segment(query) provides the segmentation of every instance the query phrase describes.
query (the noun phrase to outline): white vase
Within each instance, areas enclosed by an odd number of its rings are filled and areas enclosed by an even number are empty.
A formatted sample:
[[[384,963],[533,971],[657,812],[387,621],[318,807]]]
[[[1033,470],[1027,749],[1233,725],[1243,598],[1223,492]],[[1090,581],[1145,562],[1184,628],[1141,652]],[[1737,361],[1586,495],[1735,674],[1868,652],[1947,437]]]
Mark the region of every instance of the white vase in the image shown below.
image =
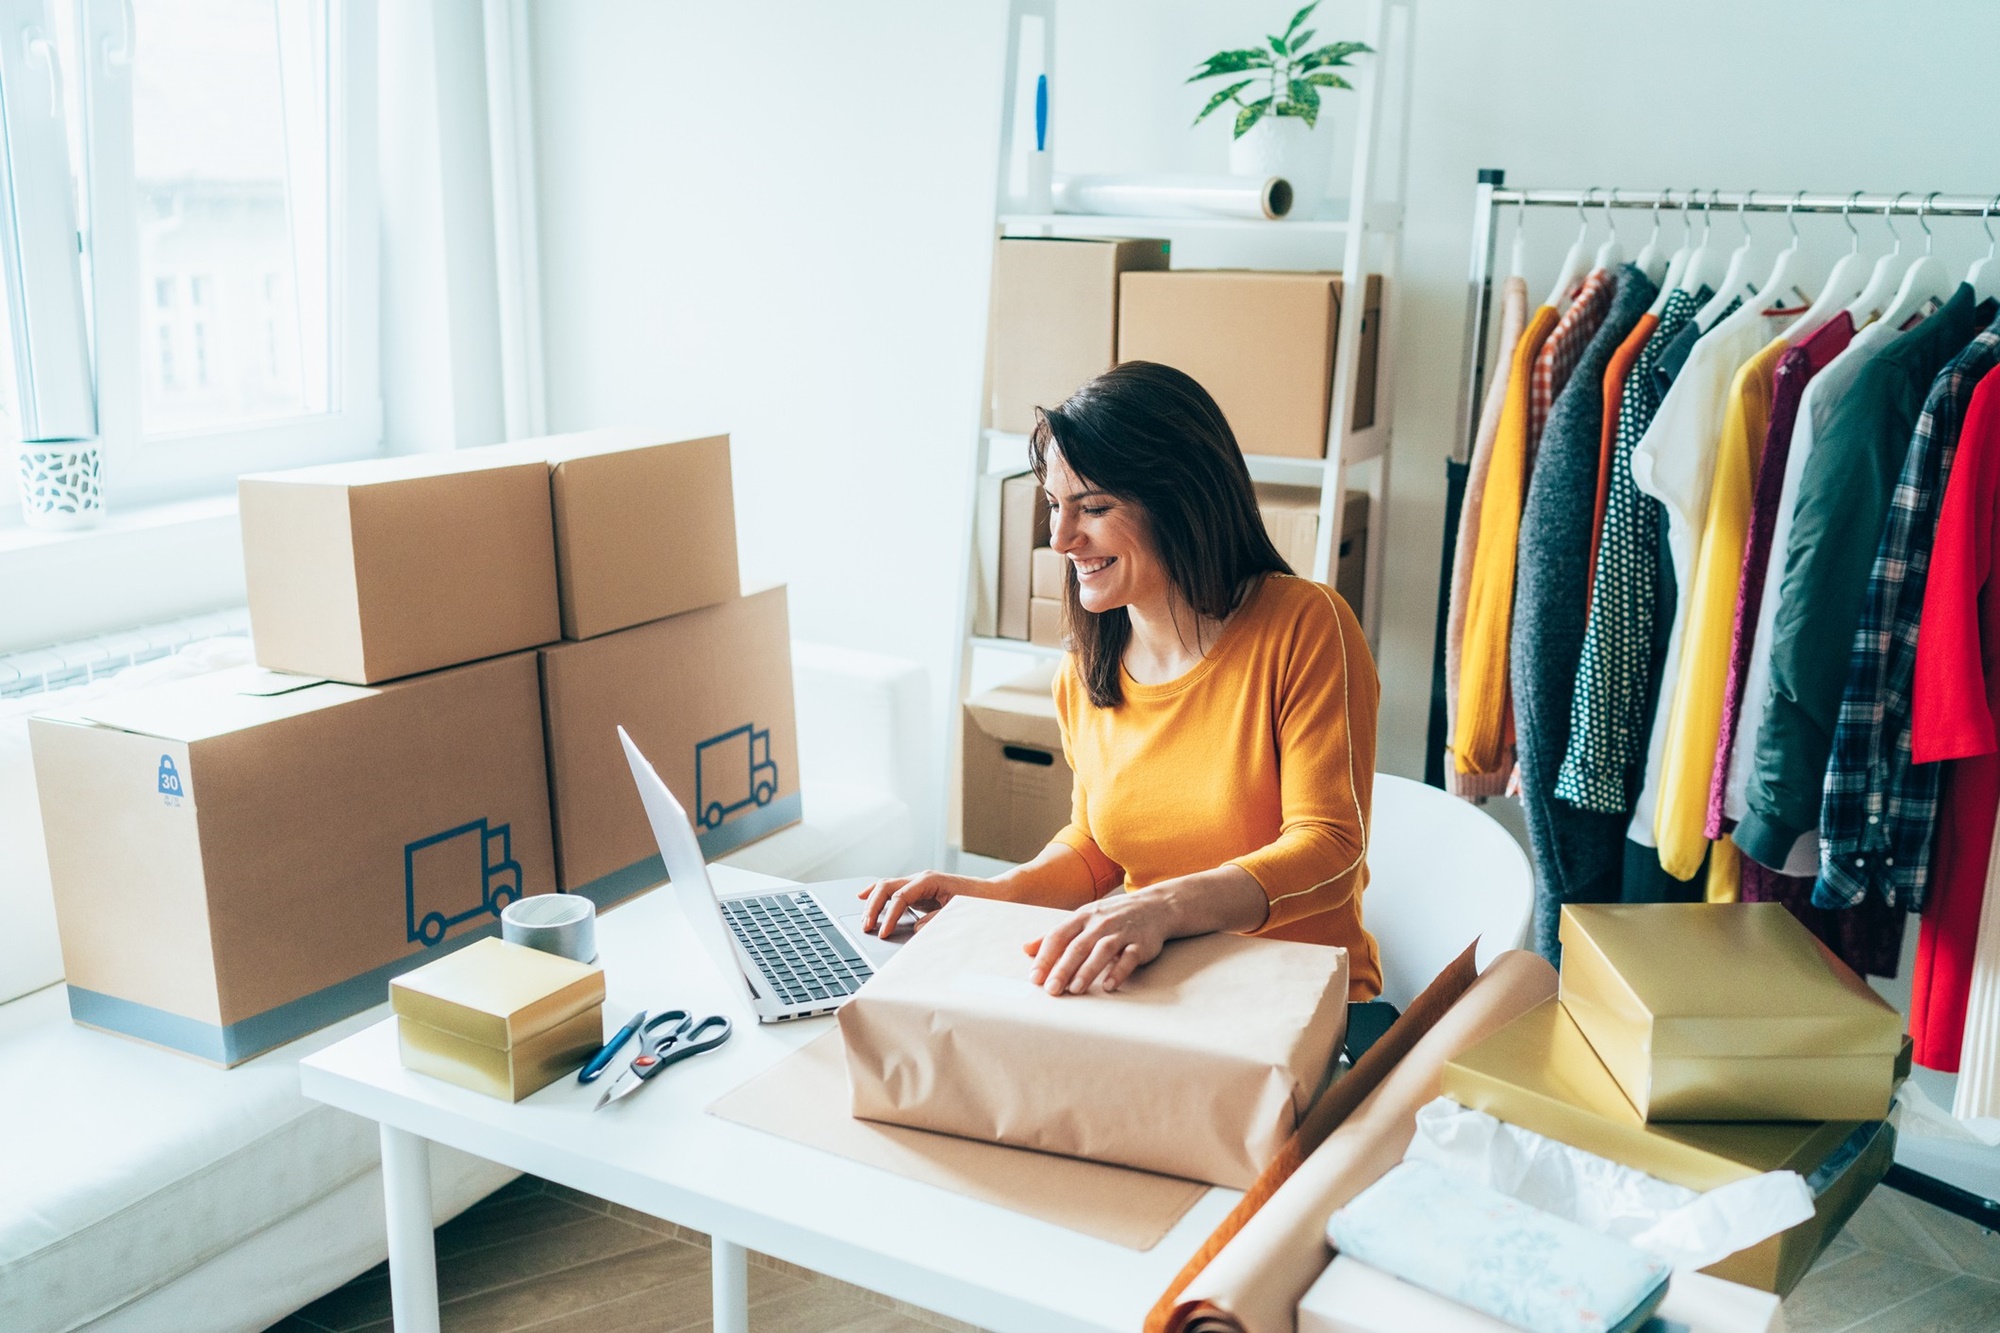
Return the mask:
[[[101,452],[96,442],[66,442],[46,444],[19,444],[19,491],[24,520],[30,528],[63,530],[93,527],[103,516]]]
[[[1330,119],[1323,115],[1315,129],[1300,117],[1267,115],[1259,119],[1245,135],[1231,140],[1229,161],[1231,174],[1261,179],[1280,175],[1292,186],[1293,202],[1288,218],[1311,219],[1318,214],[1331,171],[1334,145]]]

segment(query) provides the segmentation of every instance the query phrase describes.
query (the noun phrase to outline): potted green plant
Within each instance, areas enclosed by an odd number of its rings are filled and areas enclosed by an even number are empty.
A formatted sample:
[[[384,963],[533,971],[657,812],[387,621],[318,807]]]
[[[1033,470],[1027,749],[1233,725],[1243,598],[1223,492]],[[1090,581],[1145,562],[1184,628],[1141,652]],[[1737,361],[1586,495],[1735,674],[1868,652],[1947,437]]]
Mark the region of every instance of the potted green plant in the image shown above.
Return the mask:
[[[1325,193],[1333,150],[1331,130],[1316,133],[1321,111],[1321,89],[1352,89],[1352,85],[1333,70],[1348,66],[1353,56],[1373,53],[1366,43],[1346,41],[1310,46],[1317,30],[1303,27],[1320,2],[1314,0],[1295,14],[1282,34],[1268,36],[1266,46],[1223,51],[1207,59],[1188,80],[1189,84],[1235,75],[1246,75],[1212,95],[1194,120],[1196,125],[1226,105],[1237,107],[1230,150],[1231,173],[1258,179],[1281,175],[1292,185],[1295,198],[1293,216],[1311,217]]]

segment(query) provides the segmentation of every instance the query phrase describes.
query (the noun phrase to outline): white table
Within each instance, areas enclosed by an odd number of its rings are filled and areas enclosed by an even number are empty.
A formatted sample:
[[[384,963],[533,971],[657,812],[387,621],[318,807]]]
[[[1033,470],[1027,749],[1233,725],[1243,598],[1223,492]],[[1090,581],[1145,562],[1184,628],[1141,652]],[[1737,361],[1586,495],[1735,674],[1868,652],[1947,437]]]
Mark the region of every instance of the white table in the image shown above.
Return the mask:
[[[567,1078],[512,1106],[402,1068],[392,1019],[370,1027],[300,1062],[304,1094],[380,1123],[394,1321],[398,1333],[431,1333],[438,1328],[435,1261],[429,1210],[428,1142],[439,1142],[711,1235],[715,1333],[744,1333],[747,1327],[746,1248],[993,1330],[1137,1330],[1145,1313],[1239,1196],[1231,1190],[1211,1189],[1159,1245],[1143,1254],[708,1115],[703,1108],[826,1030],[831,1018],[760,1026],[699,950],[670,894],[655,891],[601,916],[597,934],[608,987],[605,1016],[615,1026],[640,1008],[729,1013],[736,1025],[733,1039],[714,1052],[690,1059],[612,1109],[592,1114],[599,1089]],[[711,868],[718,888],[725,891],[783,882],[724,867]]]

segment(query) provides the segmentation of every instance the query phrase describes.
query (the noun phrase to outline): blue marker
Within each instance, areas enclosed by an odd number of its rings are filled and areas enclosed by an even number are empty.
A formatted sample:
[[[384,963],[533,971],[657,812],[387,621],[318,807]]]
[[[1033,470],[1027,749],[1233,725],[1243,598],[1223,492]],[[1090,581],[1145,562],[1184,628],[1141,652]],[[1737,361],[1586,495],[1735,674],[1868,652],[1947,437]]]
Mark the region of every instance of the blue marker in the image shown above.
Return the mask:
[[[590,1083],[602,1074],[619,1050],[639,1029],[647,1017],[647,1011],[642,1010],[617,1032],[579,1072],[577,1081],[582,1084]]]
[[[1048,115],[1048,82],[1046,74],[1040,74],[1038,78],[1036,94],[1036,152],[1046,151],[1046,135]]]

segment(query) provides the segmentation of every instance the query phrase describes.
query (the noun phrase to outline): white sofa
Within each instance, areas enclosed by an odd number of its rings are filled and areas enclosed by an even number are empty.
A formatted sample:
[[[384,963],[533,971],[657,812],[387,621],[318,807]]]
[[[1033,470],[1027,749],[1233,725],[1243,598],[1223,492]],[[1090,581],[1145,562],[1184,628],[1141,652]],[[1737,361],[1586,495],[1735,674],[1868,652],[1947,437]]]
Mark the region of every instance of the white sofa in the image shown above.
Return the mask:
[[[301,1097],[295,1067],[299,1058],[384,1015],[384,1005],[228,1071],[75,1025],[69,1018],[60,973],[24,736],[24,706],[0,712],[0,922],[0,996],[39,986],[0,1005],[0,1329],[21,1333],[75,1329],[259,1330],[385,1257],[377,1136],[372,1125]],[[802,880],[899,871],[930,857],[922,831],[934,827],[926,680],[920,667],[893,658],[795,643],[804,821],[724,859],[730,864]],[[432,1160],[436,1218],[447,1219],[512,1178],[506,1169],[440,1149]],[[134,671],[150,677],[229,664],[247,653],[241,642],[215,641]]]

